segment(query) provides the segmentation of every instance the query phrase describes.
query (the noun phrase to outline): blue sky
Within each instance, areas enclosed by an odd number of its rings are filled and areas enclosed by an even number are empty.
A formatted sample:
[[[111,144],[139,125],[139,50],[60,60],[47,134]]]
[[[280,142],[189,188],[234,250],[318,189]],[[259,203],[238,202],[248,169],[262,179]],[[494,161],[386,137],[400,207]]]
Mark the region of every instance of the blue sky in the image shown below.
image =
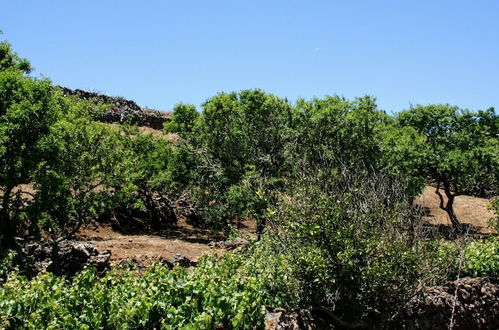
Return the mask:
[[[367,94],[376,96],[380,108],[392,112],[408,108],[412,104],[449,103],[473,110],[499,106],[499,0],[454,1],[325,1],[312,0],[304,1],[218,1],[135,1],[87,0],[47,1],[4,1],[0,11],[0,29],[19,55],[28,58],[36,69],[36,74],[48,76],[55,84],[97,91],[132,99],[143,106],[168,110],[179,102],[199,104],[218,92],[260,88],[293,101],[300,97],[308,98],[336,94],[351,98]]]

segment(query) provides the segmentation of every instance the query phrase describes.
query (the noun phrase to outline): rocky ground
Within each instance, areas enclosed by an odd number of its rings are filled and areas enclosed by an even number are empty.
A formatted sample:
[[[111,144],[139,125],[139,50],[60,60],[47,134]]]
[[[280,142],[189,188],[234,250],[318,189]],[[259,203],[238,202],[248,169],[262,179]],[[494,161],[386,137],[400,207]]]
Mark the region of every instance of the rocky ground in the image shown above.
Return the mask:
[[[394,329],[416,330],[420,329],[431,330],[449,329],[460,330],[483,329],[499,329],[499,281],[488,278],[463,278],[442,286],[426,288],[417,293],[386,326],[387,329]],[[309,310],[305,309],[293,310],[274,309],[268,308],[265,320],[265,330],[330,329],[369,329],[369,324],[347,324],[333,314],[324,310]]]
[[[427,288],[420,291],[402,310],[393,323],[394,329],[406,329],[410,330],[423,329],[484,329],[499,329],[499,280],[487,278],[463,278],[442,286]]]

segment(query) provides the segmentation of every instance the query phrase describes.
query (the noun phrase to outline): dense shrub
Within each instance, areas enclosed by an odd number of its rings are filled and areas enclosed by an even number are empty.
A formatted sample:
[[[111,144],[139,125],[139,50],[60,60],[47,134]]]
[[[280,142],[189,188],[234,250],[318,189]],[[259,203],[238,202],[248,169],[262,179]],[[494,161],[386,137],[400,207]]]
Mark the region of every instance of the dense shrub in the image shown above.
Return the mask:
[[[459,277],[472,276],[470,277],[484,276],[499,277],[499,239],[496,237],[490,237],[486,239],[464,239],[453,241],[443,241],[438,243],[438,254],[434,261],[447,267],[446,277],[441,279],[442,281],[447,280],[454,280]]]
[[[388,176],[368,172],[328,171],[321,170],[313,175],[307,176],[295,182],[276,209],[269,211],[269,221],[274,224],[271,235],[276,255],[282,254],[290,257],[290,275],[300,283],[301,304],[326,307],[348,322],[354,323],[368,319],[379,321],[388,318],[419,286],[430,282],[436,271],[428,262],[436,253],[435,246],[422,240],[422,230],[416,216],[410,212],[404,193],[404,187]]]
[[[49,273],[41,274],[30,281],[21,276],[12,273],[0,289],[0,326],[5,327],[38,329],[43,328],[80,328],[85,329],[108,328],[133,329],[137,328],[190,329],[212,329],[218,326],[240,329],[251,329],[262,324],[265,309],[263,305],[286,306],[288,301],[293,301],[293,282],[286,278],[286,271],[289,266],[284,259],[278,257],[270,259],[260,251],[249,255],[238,255],[227,253],[220,261],[213,257],[204,259],[192,273],[182,268],[170,270],[160,265],[153,266],[142,273],[126,270],[115,270],[100,278],[92,269],[85,270],[69,281],[55,276]]]

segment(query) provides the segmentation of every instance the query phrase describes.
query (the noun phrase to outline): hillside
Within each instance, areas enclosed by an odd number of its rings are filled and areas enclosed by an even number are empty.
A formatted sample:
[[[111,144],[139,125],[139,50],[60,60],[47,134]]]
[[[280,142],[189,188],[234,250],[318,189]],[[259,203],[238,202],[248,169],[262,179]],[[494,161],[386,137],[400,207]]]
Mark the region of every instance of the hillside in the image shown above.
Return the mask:
[[[463,224],[469,224],[476,228],[478,232],[483,234],[495,232],[493,229],[489,228],[487,222],[494,214],[490,207],[490,199],[489,199],[463,195],[456,197],[455,206],[454,206],[456,214]],[[439,198],[435,192],[435,188],[427,185],[422,194],[416,198],[415,203],[423,208],[425,213],[424,218],[429,224],[450,226],[451,224],[448,214],[439,207],[440,202]]]

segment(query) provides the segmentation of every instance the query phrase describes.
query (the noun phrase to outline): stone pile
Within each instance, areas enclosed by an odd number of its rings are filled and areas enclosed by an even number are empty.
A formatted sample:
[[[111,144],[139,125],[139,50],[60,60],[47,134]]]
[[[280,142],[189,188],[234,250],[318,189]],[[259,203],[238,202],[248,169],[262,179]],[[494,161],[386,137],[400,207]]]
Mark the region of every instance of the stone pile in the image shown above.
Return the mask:
[[[499,329],[499,279],[483,278],[467,278],[457,280],[446,285],[426,288],[419,291],[400,311],[392,320],[387,320],[382,327],[363,322],[356,324],[347,324],[333,314],[321,309],[309,309],[286,310],[278,308],[267,308],[267,313],[265,319],[265,329],[272,330],[295,329],[369,329],[374,328],[415,330],[423,329],[427,330],[448,329],[460,330],[477,329]]]
[[[487,278],[472,278],[466,277],[442,286],[427,288],[419,292],[413,299],[408,302],[394,320],[393,329],[449,329],[499,329],[499,280]]]
[[[100,253],[92,244],[66,240],[58,243],[55,245],[46,241],[30,242],[25,242],[18,239],[17,243],[18,245],[17,250],[21,255],[26,273],[33,275],[41,271],[47,271],[59,275],[73,276],[87,266],[95,267],[99,271],[104,271],[108,269],[110,265],[111,252],[107,249]]]
[[[121,97],[114,97],[78,89],[73,90],[71,89],[58,86],[64,96],[75,96],[81,99],[86,100],[90,99],[97,100],[99,103],[112,105],[111,107],[104,112],[99,119],[101,121],[111,123],[124,123],[130,121],[130,122],[139,126],[146,126],[155,129],[161,130],[164,123],[170,121],[170,114],[163,111],[142,108],[133,101],[125,99]]]

